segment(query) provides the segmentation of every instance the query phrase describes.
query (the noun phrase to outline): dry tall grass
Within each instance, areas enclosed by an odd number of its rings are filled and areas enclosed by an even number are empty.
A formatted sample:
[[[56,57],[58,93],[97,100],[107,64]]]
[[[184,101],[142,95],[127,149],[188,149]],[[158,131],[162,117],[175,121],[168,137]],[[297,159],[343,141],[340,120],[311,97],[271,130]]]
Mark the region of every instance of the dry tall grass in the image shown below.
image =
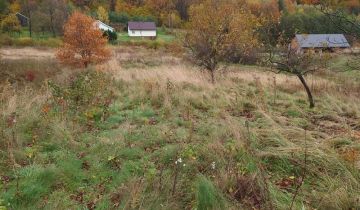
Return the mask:
[[[117,103],[144,111],[150,105],[164,122],[156,128],[161,130],[161,136],[167,144],[177,146],[180,151],[189,147],[190,153],[200,145],[205,146],[200,150],[202,161],[193,160],[206,174],[208,169],[201,168],[209,164],[214,157],[224,165],[218,167],[225,170],[218,173],[214,172],[211,176],[211,181],[233,202],[240,197],[230,197],[236,195],[231,187],[242,185],[236,181],[247,179],[252,180],[251,176],[236,180],[237,176],[248,173],[247,165],[257,161],[264,164],[264,169],[269,177],[271,199],[276,209],[287,209],[291,190],[282,188],[281,184],[304,168],[304,151],[306,146],[308,160],[306,184],[302,190],[297,207],[301,207],[301,200],[305,206],[320,209],[342,209],[356,206],[360,195],[360,181],[359,177],[360,161],[358,157],[348,159],[351,150],[360,148],[360,111],[359,84],[356,78],[350,78],[345,75],[324,72],[320,75],[313,75],[306,78],[315,94],[316,106],[312,111],[307,108],[305,92],[297,78],[281,74],[275,74],[262,68],[253,66],[229,66],[227,72],[217,75],[218,80],[215,85],[211,84],[209,76],[181,58],[171,56],[162,51],[146,50],[139,48],[114,49],[114,58],[106,64],[96,67],[97,70],[108,72],[119,82],[120,89],[115,95],[120,98]],[[60,68],[55,62],[40,58],[34,61],[24,60],[17,60],[17,65],[10,59],[0,61],[15,78],[29,70],[29,65],[36,69],[37,81],[11,80],[1,84],[0,95],[1,116],[3,121],[15,111],[19,116],[18,120],[23,122],[39,117],[39,112],[49,97],[49,93],[45,82],[49,79],[62,83],[71,77],[73,70]],[[72,136],[75,122],[56,119],[52,125],[57,137],[71,140],[71,144],[80,144],[74,140],[78,136]],[[133,123],[125,119],[117,128],[130,134],[142,129],[153,121],[158,119],[138,119]],[[105,135],[95,139],[102,144],[109,145],[119,142],[125,147],[128,141],[123,133],[119,132],[110,137]],[[129,194],[137,197],[129,201],[128,206],[143,195],[144,182],[128,182],[124,188],[137,187]],[[177,200],[185,200],[190,208],[194,201],[189,192],[180,191],[178,198],[169,198],[169,206],[181,207]],[[238,154],[249,146],[253,148],[253,154],[244,154],[239,158]],[[187,125],[177,128],[170,122],[179,120]],[[139,141],[134,143],[129,143],[130,148],[147,143]],[[171,185],[172,175],[167,174],[169,178],[164,185]],[[145,150],[156,151],[149,143]],[[179,186],[192,188],[180,182]],[[249,124],[249,131],[245,125],[246,120]],[[235,204],[230,209],[240,207]],[[305,128],[307,141],[305,146]]]

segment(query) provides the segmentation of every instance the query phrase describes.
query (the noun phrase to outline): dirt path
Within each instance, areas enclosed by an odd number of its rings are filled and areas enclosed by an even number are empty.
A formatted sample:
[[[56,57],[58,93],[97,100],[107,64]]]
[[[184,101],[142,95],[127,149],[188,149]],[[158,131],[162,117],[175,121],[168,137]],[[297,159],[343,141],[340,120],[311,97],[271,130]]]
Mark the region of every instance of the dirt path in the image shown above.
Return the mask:
[[[55,50],[53,49],[45,49],[29,47],[19,48],[12,48],[9,47],[5,48],[0,48],[0,56],[5,59],[15,60],[24,59],[51,59],[55,57]]]

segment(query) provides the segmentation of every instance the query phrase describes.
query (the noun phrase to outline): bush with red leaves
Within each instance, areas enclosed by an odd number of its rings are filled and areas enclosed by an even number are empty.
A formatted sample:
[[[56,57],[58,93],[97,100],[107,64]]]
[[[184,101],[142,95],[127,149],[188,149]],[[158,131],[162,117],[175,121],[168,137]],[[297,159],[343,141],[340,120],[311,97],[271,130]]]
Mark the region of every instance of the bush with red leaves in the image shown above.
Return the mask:
[[[31,82],[33,82],[34,81],[36,77],[34,72],[32,71],[27,71],[25,74],[25,80]]]

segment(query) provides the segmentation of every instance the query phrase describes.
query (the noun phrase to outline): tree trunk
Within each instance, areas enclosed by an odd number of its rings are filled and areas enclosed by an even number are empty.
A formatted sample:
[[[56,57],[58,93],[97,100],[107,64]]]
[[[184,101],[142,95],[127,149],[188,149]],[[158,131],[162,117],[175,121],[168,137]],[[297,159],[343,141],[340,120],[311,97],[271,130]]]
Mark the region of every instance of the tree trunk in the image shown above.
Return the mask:
[[[50,10],[49,12],[50,14],[50,21],[52,34],[55,39],[56,35],[54,24],[54,12]]]
[[[31,15],[29,15],[29,22],[28,20],[29,28],[29,36],[32,37],[32,26]]]
[[[314,100],[310,89],[304,78],[302,74],[297,74],[297,76],[300,80],[302,84],[306,91],[308,97],[309,105],[310,103],[310,108],[314,108],[315,106]]]
[[[110,6],[109,7],[111,12],[114,12],[115,10],[116,4],[115,0],[110,0]]]

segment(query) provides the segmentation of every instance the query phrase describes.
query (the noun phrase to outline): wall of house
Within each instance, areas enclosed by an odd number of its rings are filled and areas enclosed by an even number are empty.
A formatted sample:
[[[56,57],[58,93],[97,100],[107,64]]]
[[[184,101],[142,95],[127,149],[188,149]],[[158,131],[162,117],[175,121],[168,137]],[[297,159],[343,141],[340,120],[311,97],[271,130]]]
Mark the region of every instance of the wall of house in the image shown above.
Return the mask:
[[[158,34],[156,34],[156,30],[132,30],[128,29],[128,35],[132,37],[154,37]]]

